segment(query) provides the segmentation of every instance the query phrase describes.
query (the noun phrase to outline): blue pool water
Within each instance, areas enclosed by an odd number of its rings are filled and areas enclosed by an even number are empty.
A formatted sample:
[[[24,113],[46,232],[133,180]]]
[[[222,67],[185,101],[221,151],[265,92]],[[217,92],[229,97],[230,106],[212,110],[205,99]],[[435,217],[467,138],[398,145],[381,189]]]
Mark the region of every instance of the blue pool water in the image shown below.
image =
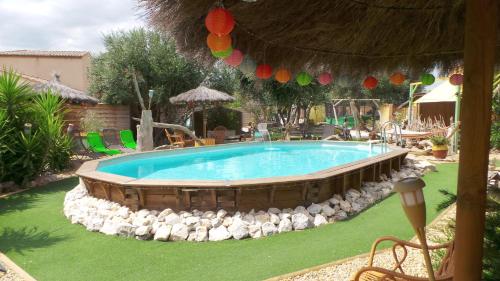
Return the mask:
[[[316,142],[258,143],[240,144],[168,151],[161,151],[153,153],[132,155],[100,162],[98,171],[141,179],[211,180],[236,180],[301,175],[315,172],[382,154],[382,147],[374,146],[371,150],[367,144],[359,143],[337,143],[318,141]]]

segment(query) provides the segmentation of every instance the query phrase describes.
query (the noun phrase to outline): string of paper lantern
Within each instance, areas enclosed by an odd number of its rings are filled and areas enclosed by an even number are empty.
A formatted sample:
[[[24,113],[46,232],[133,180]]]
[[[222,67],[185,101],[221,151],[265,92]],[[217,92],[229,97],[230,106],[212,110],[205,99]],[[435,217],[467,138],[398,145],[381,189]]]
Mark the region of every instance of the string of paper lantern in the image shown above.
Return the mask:
[[[273,68],[268,64],[261,64],[257,66],[249,56],[245,56],[240,50],[232,48],[232,38],[230,34],[233,30],[235,25],[235,21],[233,16],[230,11],[222,7],[217,7],[209,11],[205,19],[205,25],[209,33],[207,37],[207,44],[211,52],[214,57],[223,59],[228,65],[239,68],[243,73],[248,74],[255,73],[256,77],[263,79],[268,79],[273,76]],[[274,75],[275,80],[281,83],[288,83],[291,79],[291,75],[290,71],[284,68],[279,68]],[[306,86],[312,83],[313,77],[306,72],[300,72],[296,77],[296,82],[301,86]],[[319,84],[325,86],[331,84],[333,80],[331,73],[327,72],[323,72],[315,78]],[[402,85],[406,79],[405,75],[400,72],[394,72],[389,79],[392,85]],[[363,82],[363,87],[369,90],[375,89],[378,85],[378,80],[372,76],[367,76]],[[420,78],[422,85],[432,85],[435,81],[435,77],[429,73],[424,73]],[[454,85],[461,85],[464,77],[460,74],[452,74],[449,79],[450,83]]]

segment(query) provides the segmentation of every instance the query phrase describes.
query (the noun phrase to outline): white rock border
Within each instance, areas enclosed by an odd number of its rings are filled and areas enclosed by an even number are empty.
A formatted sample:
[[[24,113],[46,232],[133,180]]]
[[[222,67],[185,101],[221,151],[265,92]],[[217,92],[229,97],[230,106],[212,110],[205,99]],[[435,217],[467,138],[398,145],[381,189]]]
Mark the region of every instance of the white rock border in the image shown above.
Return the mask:
[[[142,209],[134,213],[128,208],[117,203],[93,197],[89,195],[82,182],[66,194],[64,202],[64,215],[74,224],[80,224],[84,226],[90,231],[100,232],[109,235],[116,235],[135,238],[140,240],[177,241],[183,240],[200,242],[209,241],[220,241],[230,239],[258,238],[273,235],[278,233],[303,230],[346,219],[364,210],[391,194],[394,182],[402,178],[414,176],[420,177],[424,173],[428,171],[435,171],[435,166],[427,161],[417,161],[408,156],[400,172],[392,171],[390,179],[385,174],[381,175],[381,182],[364,182],[360,190],[350,189],[346,192],[345,197],[336,194],[327,201],[306,207],[298,206],[294,209],[283,209],[271,208],[266,211],[237,212],[231,215],[224,210],[202,212],[197,210],[190,212],[182,211],[177,213],[169,208],[161,211]]]

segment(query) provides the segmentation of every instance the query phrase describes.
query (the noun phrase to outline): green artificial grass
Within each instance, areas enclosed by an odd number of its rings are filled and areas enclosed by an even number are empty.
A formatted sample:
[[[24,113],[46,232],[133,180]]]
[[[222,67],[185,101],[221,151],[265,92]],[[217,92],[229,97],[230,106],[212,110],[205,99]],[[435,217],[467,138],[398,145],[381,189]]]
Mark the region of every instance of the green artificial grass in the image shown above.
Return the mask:
[[[76,178],[65,180],[0,200],[0,250],[38,280],[255,280],[259,280],[352,256],[368,252],[373,241],[378,237],[385,235],[392,235],[405,239],[413,237],[412,229],[401,208],[398,196],[392,196],[365,211],[350,220],[299,232],[284,233],[261,239],[232,240],[206,243],[141,241],[90,232],[80,225],[73,225],[64,217],[62,209],[65,192],[73,188],[78,183]],[[442,164],[438,166],[439,172],[426,175],[424,179],[427,184],[425,189],[428,223],[437,216],[435,206],[444,198],[437,189],[446,189],[452,191],[456,190],[457,164]]]

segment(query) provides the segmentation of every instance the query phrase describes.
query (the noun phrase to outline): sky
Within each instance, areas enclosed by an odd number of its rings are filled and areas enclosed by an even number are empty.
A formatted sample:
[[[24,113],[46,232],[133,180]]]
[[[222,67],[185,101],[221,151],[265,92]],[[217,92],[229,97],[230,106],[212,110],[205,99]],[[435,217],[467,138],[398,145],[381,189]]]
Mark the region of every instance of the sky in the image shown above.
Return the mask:
[[[103,34],[107,34],[114,31],[131,29],[135,27],[146,26],[142,11],[137,6],[137,0],[0,0],[0,50],[17,50],[21,49],[38,50],[72,50],[89,51],[93,53],[98,53],[104,50],[102,39]]]

